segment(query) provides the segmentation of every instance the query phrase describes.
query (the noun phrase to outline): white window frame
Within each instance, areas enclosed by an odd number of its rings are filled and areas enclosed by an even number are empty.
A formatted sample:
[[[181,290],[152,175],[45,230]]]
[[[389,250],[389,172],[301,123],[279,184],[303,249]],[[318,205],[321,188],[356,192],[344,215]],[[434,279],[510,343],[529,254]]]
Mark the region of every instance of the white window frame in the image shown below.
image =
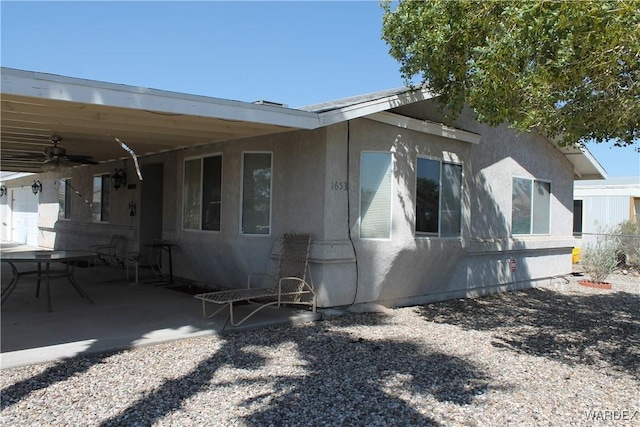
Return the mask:
[[[182,214],[181,227],[183,231],[190,232],[220,233],[222,229],[222,204],[224,189],[224,184],[223,180],[224,174],[224,159],[222,153],[213,153],[204,155],[188,157],[183,160],[182,203]],[[219,230],[209,229],[203,229],[203,211],[204,173],[204,160],[213,157],[220,157],[220,223]],[[185,228],[185,221],[186,209],[185,200],[185,192],[186,174],[187,170],[186,166],[187,162],[200,159],[200,178],[199,209],[198,228]]]
[[[533,178],[531,177],[514,175],[512,178],[511,195],[512,199],[510,224],[511,228],[511,234],[518,237],[533,236],[547,236],[551,234],[552,224],[552,202],[553,186],[551,180]],[[515,233],[513,230],[513,201],[514,179],[528,180],[530,183],[531,198],[530,205],[531,217],[529,227],[529,231],[526,233]],[[534,201],[534,183],[544,183],[549,184],[549,207],[546,213],[548,220],[548,231],[545,233],[533,233],[533,227],[535,222]]]
[[[385,151],[365,150],[360,152],[360,160],[359,183],[358,191],[359,201],[358,207],[359,211],[358,220],[358,235],[361,240],[375,240],[388,241],[392,240],[393,234],[393,210],[394,188],[395,157],[393,152]],[[388,205],[389,213],[388,229],[389,229],[388,237],[363,237],[362,228],[363,213],[362,210],[362,182],[363,184],[362,173],[363,159],[366,154],[383,154],[389,156],[390,162],[390,172],[389,207]]]
[[[273,213],[272,207],[273,205],[273,192],[274,159],[274,155],[273,151],[243,151],[241,157],[240,179],[239,222],[239,233],[241,236],[264,237],[270,237],[272,233]],[[248,154],[270,154],[270,171],[269,194],[269,214],[268,233],[245,233],[243,229],[244,209],[244,187],[245,156]]]
[[[100,173],[93,175],[92,181],[92,222],[97,223],[110,223],[110,214],[111,208],[110,204],[111,190],[111,173]],[[100,219],[96,220],[94,216],[97,214],[93,211],[93,207],[97,201],[96,198],[96,192],[94,191],[95,185],[95,179],[99,177],[101,178],[101,185],[99,193],[100,201]],[[104,219],[103,210],[105,199],[107,199],[108,205],[108,217],[106,220]],[[106,180],[106,188],[110,189],[106,198],[102,189]]]
[[[462,226],[464,214],[464,205],[462,200],[463,196],[464,180],[464,167],[462,163],[432,156],[418,155],[416,157],[415,168],[414,197],[416,210],[417,208],[417,197],[418,175],[418,164],[421,159],[440,162],[440,171],[438,183],[439,192],[438,197],[438,228],[437,232],[428,232],[416,230],[417,226],[417,217],[415,220],[413,229],[415,238],[422,239],[434,238],[445,239],[460,239],[462,236]],[[442,236],[442,210],[443,182],[442,175],[445,164],[460,166],[460,203],[459,207],[460,217],[460,222],[458,225],[458,235],[454,236]]]
[[[583,235],[585,223],[584,206],[585,208],[584,198],[578,197],[573,200],[573,209],[572,213],[573,215],[573,226],[575,226],[576,211],[575,206],[576,206],[576,202],[580,202],[580,228],[579,232],[573,229],[573,237],[581,239]]]

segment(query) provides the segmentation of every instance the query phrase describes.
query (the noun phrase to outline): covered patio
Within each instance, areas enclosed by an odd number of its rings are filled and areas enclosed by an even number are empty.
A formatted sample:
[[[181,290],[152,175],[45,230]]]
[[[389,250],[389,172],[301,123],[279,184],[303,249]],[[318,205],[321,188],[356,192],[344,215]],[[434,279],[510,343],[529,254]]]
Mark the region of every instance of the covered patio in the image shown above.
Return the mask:
[[[51,283],[52,312],[48,312],[45,295],[35,298],[36,280],[34,276],[21,278],[15,290],[2,306],[1,351],[1,369],[62,359],[86,354],[115,351],[169,341],[227,332],[269,327],[275,325],[314,321],[320,318],[319,314],[288,308],[273,310],[264,310],[240,326],[234,327],[228,323],[228,312],[223,312],[210,319],[203,318],[201,303],[189,293],[189,285],[178,283],[171,287],[155,283],[137,284],[127,281],[125,270],[116,267],[99,265],[95,271],[93,267],[76,269],[76,279],[95,304],[81,297],[65,278],[53,279]],[[12,271],[4,261],[1,265],[1,282],[3,291],[11,281]],[[1,252],[35,249],[3,241]],[[17,267],[21,270],[33,267],[24,264]]]

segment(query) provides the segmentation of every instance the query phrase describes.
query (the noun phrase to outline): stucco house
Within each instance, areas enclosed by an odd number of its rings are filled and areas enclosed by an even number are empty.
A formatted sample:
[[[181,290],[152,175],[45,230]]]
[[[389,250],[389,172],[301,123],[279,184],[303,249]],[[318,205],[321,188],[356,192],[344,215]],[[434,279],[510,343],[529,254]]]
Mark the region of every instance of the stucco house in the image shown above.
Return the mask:
[[[83,249],[121,233],[127,237],[126,251],[134,251],[155,237],[177,242],[172,262],[175,276],[217,286],[242,287],[248,273],[267,269],[278,255],[278,240],[286,231],[312,234],[311,269],[320,308],[373,303],[403,305],[525,287],[571,272],[574,179],[602,179],[606,173],[587,150],[561,147],[536,133],[517,134],[505,126],[491,127],[478,123],[468,111],[450,125],[444,125],[434,97],[425,90],[397,89],[296,109],[268,102],[246,103],[2,68],[2,170],[37,173],[4,181],[5,195],[1,197],[2,239],[15,240],[30,233],[41,247]],[[72,155],[90,156],[95,163],[72,167],[64,161],[45,163],[42,152],[55,134],[69,161]],[[36,210],[36,231],[19,232],[22,210]],[[110,177],[125,172],[126,180],[116,191]],[[136,154],[143,180],[139,179],[132,156],[115,138]],[[35,196],[31,187],[35,180],[43,185]]]

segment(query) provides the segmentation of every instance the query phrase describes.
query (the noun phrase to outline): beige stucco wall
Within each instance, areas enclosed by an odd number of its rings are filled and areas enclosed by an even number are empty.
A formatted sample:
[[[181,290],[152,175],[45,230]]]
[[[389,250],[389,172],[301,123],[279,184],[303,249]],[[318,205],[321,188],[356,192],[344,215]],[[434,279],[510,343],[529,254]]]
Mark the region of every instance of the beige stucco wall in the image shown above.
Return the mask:
[[[571,271],[572,225],[572,193],[573,171],[568,161],[544,139],[534,134],[516,134],[505,126],[492,128],[475,123],[467,112],[452,126],[481,134],[480,144],[472,144],[445,139],[364,120],[352,121],[350,188],[357,189],[359,185],[359,153],[363,150],[394,152],[394,187],[392,238],[387,241],[364,240],[354,239],[358,262],[358,289],[356,303],[382,302],[388,305],[403,304],[485,293],[492,290],[524,287]],[[439,158],[454,155],[463,165],[463,225],[461,239],[414,236],[415,164],[416,154]],[[511,188],[514,175],[550,181],[552,190],[550,235],[511,236]],[[437,120],[438,115],[433,105],[426,104],[402,111],[415,118]],[[352,236],[357,236],[358,211],[351,211]],[[351,194],[352,205],[358,206],[358,194]],[[515,272],[510,266],[515,260]]]
[[[196,147],[140,158],[140,163],[160,163],[164,164],[162,212],[162,237],[179,243],[173,250],[174,272],[176,276],[212,286],[244,286],[248,273],[274,270],[277,258],[279,237],[285,232],[303,232],[312,234],[311,263],[312,277],[317,289],[320,308],[374,302],[397,305],[476,294],[502,289],[530,286],[538,280],[569,273],[571,268],[573,171],[567,160],[543,138],[532,134],[517,135],[504,126],[491,128],[475,123],[466,112],[453,126],[483,135],[478,145],[396,127],[363,118],[311,131],[298,131]],[[43,182],[39,223],[43,245],[71,249],[86,249],[91,244],[106,243],[112,234],[125,234],[128,240],[121,256],[142,246],[138,238],[141,217],[129,215],[129,202],[140,204],[140,188],[153,182],[138,183],[132,161],[111,163],[37,175]],[[461,238],[416,237],[414,233],[415,209],[416,155],[457,160],[463,167],[463,223]],[[362,151],[380,151],[394,153],[392,238],[384,240],[360,239],[358,226],[360,158]],[[184,159],[220,153],[223,158],[221,232],[182,230],[182,192]],[[240,230],[242,154],[247,151],[268,151],[273,153],[271,231],[267,236],[241,235]],[[552,188],[551,229],[549,236],[512,237],[510,232],[511,184],[514,175],[551,181]],[[126,166],[129,186],[111,192],[111,221],[107,224],[91,223],[91,208],[80,196],[72,199],[72,221],[57,219],[57,177],[69,178],[81,194],[90,200],[93,174],[111,171]],[[434,106],[428,102],[395,111],[421,119],[437,120],[438,114]],[[36,178],[22,178],[27,186]],[[517,270],[511,271],[510,262],[516,261]]]

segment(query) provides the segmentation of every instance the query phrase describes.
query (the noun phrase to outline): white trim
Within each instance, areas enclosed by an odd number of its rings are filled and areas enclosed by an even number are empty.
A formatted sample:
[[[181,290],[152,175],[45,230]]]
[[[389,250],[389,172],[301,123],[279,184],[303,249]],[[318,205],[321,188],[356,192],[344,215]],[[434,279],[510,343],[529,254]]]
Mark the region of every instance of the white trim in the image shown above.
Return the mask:
[[[312,129],[320,126],[317,114],[294,109],[195,95],[96,81],[2,67],[2,94],[116,107],[222,119],[260,123],[304,129]]]
[[[319,127],[323,126],[327,126],[344,121],[366,116],[386,110],[421,101],[433,98],[433,95],[425,89],[417,89],[419,90],[405,92],[369,101],[358,103],[341,108],[335,109],[325,112],[319,113]]]
[[[582,146],[559,146],[559,139],[548,139],[573,166],[575,178],[577,180],[599,180],[607,178],[607,172],[586,147]]]
[[[479,144],[481,138],[480,134],[474,133],[467,131],[450,127],[442,123],[438,123],[425,120],[420,120],[388,112],[379,112],[364,116],[368,119],[387,124],[411,130],[455,140],[462,141],[474,144]]]

